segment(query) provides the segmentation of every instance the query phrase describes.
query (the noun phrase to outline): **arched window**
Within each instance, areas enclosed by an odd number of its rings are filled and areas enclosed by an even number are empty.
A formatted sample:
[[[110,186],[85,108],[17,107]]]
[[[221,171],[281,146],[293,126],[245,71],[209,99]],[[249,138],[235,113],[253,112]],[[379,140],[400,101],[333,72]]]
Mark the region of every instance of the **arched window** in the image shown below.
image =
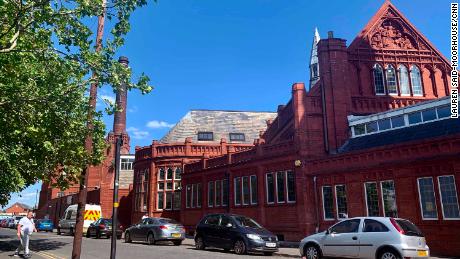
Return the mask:
[[[410,68],[410,75],[412,87],[413,94],[416,95],[423,95],[422,87],[421,76],[420,71],[418,67],[414,65],[413,64]]]
[[[385,89],[383,75],[383,71],[382,67],[378,64],[375,64],[373,70],[374,82],[376,94],[385,94]]]
[[[410,95],[409,77],[407,68],[403,65],[401,65],[398,67],[399,83],[401,94],[402,95]]]
[[[397,94],[398,92],[397,90],[396,75],[394,67],[392,65],[388,65],[386,69],[386,77],[387,89],[389,94]]]

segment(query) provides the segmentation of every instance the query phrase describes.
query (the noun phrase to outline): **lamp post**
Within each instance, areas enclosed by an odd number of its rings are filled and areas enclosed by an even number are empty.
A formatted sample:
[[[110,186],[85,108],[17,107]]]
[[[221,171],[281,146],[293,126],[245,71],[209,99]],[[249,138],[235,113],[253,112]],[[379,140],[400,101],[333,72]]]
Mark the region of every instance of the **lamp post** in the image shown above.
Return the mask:
[[[111,248],[111,252],[110,257],[111,259],[115,259],[116,257],[116,249],[117,233],[116,233],[118,228],[117,225],[117,214],[119,205],[118,200],[119,177],[120,171],[120,149],[122,145],[122,137],[123,136],[120,135],[116,136],[115,159],[115,173],[114,177],[113,196],[113,204],[112,221],[112,225]]]

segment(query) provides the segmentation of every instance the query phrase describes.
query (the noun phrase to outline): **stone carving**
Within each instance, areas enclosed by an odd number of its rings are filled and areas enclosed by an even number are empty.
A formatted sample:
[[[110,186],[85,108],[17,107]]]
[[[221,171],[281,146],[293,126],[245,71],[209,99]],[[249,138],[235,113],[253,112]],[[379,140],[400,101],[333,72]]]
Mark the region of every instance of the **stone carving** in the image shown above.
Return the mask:
[[[391,20],[385,20],[378,28],[371,38],[371,46],[374,48],[380,48],[401,49],[416,49],[415,45],[411,36],[404,32],[399,24]]]

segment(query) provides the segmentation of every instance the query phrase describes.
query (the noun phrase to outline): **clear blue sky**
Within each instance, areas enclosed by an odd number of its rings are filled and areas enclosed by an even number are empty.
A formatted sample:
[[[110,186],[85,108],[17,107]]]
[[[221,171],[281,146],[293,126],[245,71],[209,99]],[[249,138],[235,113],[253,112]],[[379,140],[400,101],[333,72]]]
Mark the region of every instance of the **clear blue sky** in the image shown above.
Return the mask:
[[[149,95],[142,95],[137,92],[129,92],[127,125],[131,138],[131,147],[149,145],[153,139],[160,139],[189,109],[213,109],[275,111],[278,104],[289,101],[291,84],[295,82],[308,82],[308,63],[314,28],[318,27],[321,37],[326,37],[328,31],[333,29],[335,37],[344,38],[350,43],[385,1],[381,0],[326,1],[318,0],[158,0],[135,12],[131,19],[131,31],[127,37],[125,45],[118,54],[129,57],[131,66],[135,73],[146,72],[155,88]],[[415,1],[393,0],[392,3],[449,59],[450,13],[450,0],[419,0]],[[11,202],[20,201],[33,205],[35,201],[35,190],[41,188],[39,183],[21,192],[23,197],[14,196]],[[109,88],[104,88],[99,91],[100,96],[113,96]],[[106,117],[107,129],[112,129],[112,117]]]

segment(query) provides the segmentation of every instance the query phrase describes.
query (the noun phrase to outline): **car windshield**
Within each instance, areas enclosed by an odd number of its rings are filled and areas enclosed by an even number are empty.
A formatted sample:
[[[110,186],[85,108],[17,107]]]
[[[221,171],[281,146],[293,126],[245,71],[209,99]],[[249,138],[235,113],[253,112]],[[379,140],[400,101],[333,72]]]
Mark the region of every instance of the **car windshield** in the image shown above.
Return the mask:
[[[47,219],[48,220],[40,220],[40,223],[51,223],[51,220]]]
[[[159,223],[162,224],[179,224],[178,222],[172,219],[165,218],[162,218],[158,219]]]
[[[409,221],[408,220],[400,219],[395,219],[395,220],[398,224],[404,231],[405,233],[403,234],[410,236],[418,236],[423,237],[423,234],[419,228]]]
[[[112,225],[112,220],[110,219],[105,219],[101,220],[101,223],[104,224],[108,225]]]
[[[242,216],[234,216],[233,218],[236,220],[237,224],[238,224],[243,227],[254,228],[259,229],[263,227],[257,223],[257,222],[250,218]]]

